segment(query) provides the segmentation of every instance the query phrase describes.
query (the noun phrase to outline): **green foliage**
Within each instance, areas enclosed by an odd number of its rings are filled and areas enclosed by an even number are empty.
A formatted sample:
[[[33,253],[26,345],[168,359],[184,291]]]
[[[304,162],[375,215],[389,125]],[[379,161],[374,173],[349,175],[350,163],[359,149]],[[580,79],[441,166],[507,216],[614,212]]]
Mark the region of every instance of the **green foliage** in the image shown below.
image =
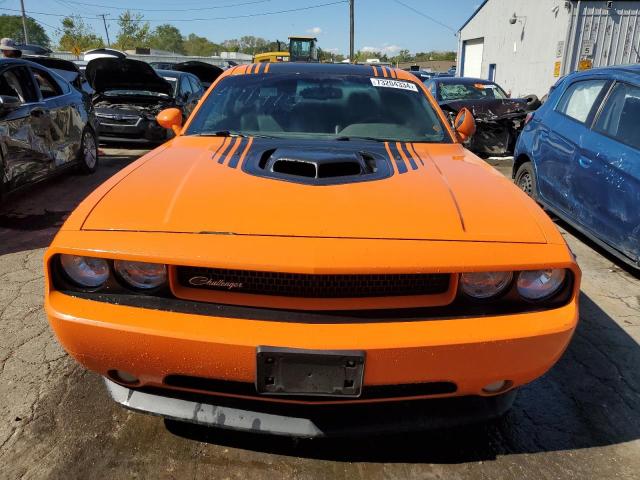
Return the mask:
[[[59,41],[59,49],[65,51],[73,51],[76,49],[83,51],[95,48],[99,48],[105,46],[102,38],[90,32],[89,28],[86,26],[81,17],[76,16],[65,17],[62,21],[62,29],[63,33]]]
[[[430,51],[428,52],[419,52],[415,54],[414,61],[419,62],[432,60],[435,61],[456,61],[456,52],[450,51]]]
[[[0,15],[0,38],[12,38],[18,43],[24,43],[24,37],[22,20],[21,16],[15,15],[6,15]],[[32,18],[30,17],[26,17],[26,22],[28,38],[30,44],[35,44],[47,47],[50,45],[50,40],[43,27]]]
[[[205,37],[201,37],[195,34],[191,33],[183,41],[184,51],[186,55],[201,56],[211,56],[221,51],[220,46],[212,42]]]
[[[118,17],[118,23],[120,30],[115,43],[115,47],[121,50],[134,49],[140,47],[149,47],[150,43],[150,26],[148,22],[144,22],[142,14],[133,12],[126,10]]]
[[[168,24],[164,24],[156,27],[149,38],[149,46],[154,49],[162,50],[176,53],[185,54],[185,47],[183,38],[179,29],[172,25]]]

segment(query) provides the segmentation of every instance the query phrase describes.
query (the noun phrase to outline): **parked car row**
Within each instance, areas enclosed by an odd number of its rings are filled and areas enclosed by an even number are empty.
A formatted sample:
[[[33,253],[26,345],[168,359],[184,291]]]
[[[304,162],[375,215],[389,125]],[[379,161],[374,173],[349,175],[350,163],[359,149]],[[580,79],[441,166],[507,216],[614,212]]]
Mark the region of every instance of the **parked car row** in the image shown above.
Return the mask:
[[[98,142],[127,142],[159,144],[174,134],[158,125],[155,117],[161,110],[171,107],[179,109],[183,119],[187,118],[208,86],[223,72],[219,67],[199,62],[186,62],[174,65],[171,70],[154,70],[148,63],[124,58],[97,58],[82,66],[70,61],[44,56],[30,55],[20,59],[0,59],[0,194],[34,183],[75,165],[89,173],[94,171],[98,162]]]

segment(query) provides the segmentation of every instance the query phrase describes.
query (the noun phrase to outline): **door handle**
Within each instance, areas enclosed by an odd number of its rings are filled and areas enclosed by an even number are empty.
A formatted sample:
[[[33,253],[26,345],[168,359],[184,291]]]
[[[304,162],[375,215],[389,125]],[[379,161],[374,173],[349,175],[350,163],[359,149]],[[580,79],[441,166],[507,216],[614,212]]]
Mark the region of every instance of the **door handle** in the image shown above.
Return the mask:
[[[586,169],[591,167],[592,163],[593,162],[589,159],[582,157],[578,160],[578,162],[581,167]]]

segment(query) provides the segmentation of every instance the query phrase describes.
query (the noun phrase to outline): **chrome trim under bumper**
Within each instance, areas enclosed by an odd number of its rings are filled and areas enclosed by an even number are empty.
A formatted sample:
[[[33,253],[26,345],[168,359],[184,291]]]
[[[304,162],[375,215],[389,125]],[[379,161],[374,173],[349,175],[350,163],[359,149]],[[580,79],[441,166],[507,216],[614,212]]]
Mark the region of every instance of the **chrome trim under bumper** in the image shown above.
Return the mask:
[[[229,399],[235,403],[250,407],[245,409],[213,404],[222,401],[220,397],[195,394],[195,398],[187,392],[167,391],[167,397],[160,392],[150,393],[125,387],[104,378],[105,384],[112,399],[127,409],[164,417],[168,419],[207,426],[248,432],[307,438],[342,436],[358,436],[383,433],[398,433],[445,428],[490,420],[499,417],[508,411],[517,395],[515,389],[497,396],[487,397],[472,396],[417,400],[383,402],[374,404],[340,405],[326,410],[320,405],[304,407],[280,404],[275,407],[270,402],[254,401],[248,404],[240,399]],[[286,416],[278,414],[273,411],[285,412]]]
[[[104,377],[105,384],[112,399],[126,408],[136,411],[160,416],[171,419],[209,426],[229,429],[299,437],[319,437],[324,435],[309,419],[281,416],[201,403],[161,396],[133,390],[115,383]]]

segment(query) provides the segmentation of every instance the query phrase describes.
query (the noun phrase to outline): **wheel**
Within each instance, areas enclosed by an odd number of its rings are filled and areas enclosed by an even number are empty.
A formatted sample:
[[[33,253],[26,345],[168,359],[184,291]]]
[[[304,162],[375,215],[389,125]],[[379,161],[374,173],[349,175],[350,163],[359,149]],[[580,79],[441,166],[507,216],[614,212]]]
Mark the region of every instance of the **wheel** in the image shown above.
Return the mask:
[[[542,104],[542,103],[536,95],[532,94],[522,97],[526,100],[527,104],[527,109],[531,111],[534,110],[538,109]]]
[[[95,134],[91,129],[87,128],[83,132],[81,145],[78,154],[78,165],[79,169],[82,173],[89,174],[95,172],[98,164],[98,154],[97,139]]]
[[[516,173],[515,182],[518,187],[526,193],[530,197],[535,199],[537,195],[537,187],[535,175],[531,162],[528,161],[520,165]]]

